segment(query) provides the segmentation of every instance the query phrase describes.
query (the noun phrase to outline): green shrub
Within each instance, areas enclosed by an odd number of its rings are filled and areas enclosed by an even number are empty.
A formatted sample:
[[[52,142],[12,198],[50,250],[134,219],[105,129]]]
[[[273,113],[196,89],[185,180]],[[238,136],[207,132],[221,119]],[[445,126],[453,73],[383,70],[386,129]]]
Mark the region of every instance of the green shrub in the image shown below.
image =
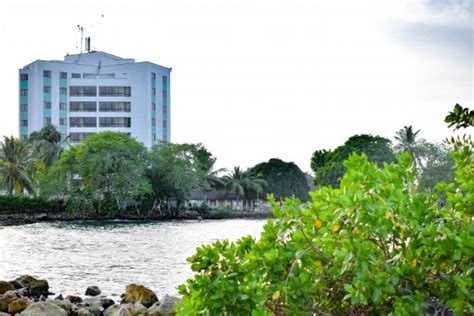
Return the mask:
[[[178,307],[178,313],[185,315],[282,315],[319,314],[323,315],[368,314],[407,315],[445,313],[451,308],[455,314],[473,313],[474,226],[472,222],[474,207],[474,169],[473,150],[471,146],[460,146],[453,154],[457,169],[455,183],[437,185],[436,193],[418,192],[413,162],[408,154],[401,156],[396,164],[385,164],[382,169],[367,161],[365,155],[353,155],[343,164],[347,170],[338,189],[323,186],[311,194],[312,200],[305,205],[296,199],[288,199],[282,204],[273,203],[274,218],[268,221],[258,241],[245,237],[234,243],[220,241],[197,249],[196,254],[188,259],[196,275],[178,288],[184,299]],[[447,205],[437,202],[446,195]]]
[[[48,201],[41,198],[36,197],[14,196],[0,196],[0,213],[8,214],[19,213],[27,213],[50,212],[62,212],[66,209],[62,201]]]

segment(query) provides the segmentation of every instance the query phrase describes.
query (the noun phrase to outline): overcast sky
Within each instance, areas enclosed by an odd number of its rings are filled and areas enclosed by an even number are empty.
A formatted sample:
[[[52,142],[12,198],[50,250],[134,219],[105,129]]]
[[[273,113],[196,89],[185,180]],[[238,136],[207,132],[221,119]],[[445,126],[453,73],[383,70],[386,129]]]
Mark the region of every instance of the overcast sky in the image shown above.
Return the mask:
[[[296,162],[304,171],[308,171],[311,154],[317,149],[335,148],[353,134],[368,133],[393,138],[394,132],[406,125],[413,125],[427,140],[440,141],[450,133],[442,120],[456,102],[473,108],[474,1],[426,0],[320,1],[304,0],[166,0],[135,1],[1,0],[0,4],[1,74],[0,135],[18,135],[18,69],[37,59],[62,59],[65,54],[78,52],[79,36],[77,24],[84,25],[85,36],[92,36],[92,48],[141,61],[149,61],[173,68],[171,79],[171,118],[173,142],[202,142],[218,159],[217,166],[230,168],[236,164],[246,168],[274,157]]]

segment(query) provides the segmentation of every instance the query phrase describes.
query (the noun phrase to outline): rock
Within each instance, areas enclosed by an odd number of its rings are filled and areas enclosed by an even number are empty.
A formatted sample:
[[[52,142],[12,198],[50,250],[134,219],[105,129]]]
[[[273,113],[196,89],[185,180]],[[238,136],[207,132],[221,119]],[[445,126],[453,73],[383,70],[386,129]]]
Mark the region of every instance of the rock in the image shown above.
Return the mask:
[[[86,290],[85,295],[90,296],[96,296],[101,294],[101,291],[99,287],[97,286],[89,286]]]
[[[7,282],[12,285],[15,289],[20,289],[24,287],[18,282],[14,280],[12,281]]]
[[[1,312],[0,311],[0,316],[11,316],[9,313]]]
[[[37,280],[37,279],[29,275],[22,275],[11,282],[15,282],[17,283],[22,287],[29,287],[29,286],[32,282]]]
[[[70,301],[71,303],[75,304],[80,303],[82,302],[82,298],[78,296],[68,295],[65,299]]]
[[[17,294],[13,291],[9,291],[0,296],[0,312],[7,312],[8,310],[8,305],[15,300],[19,298],[18,297]]]
[[[28,287],[29,293],[30,296],[35,297],[40,297],[42,296],[47,297],[49,294],[49,285],[47,281],[45,280],[35,280],[30,283]]]
[[[52,300],[48,300],[46,301],[54,304],[63,309],[68,313],[71,311],[72,307],[72,303],[68,300],[61,300],[56,299]]]
[[[94,316],[94,314],[90,312],[90,311],[85,308],[82,308],[77,311],[77,316]]]
[[[26,309],[29,306],[30,302],[27,298],[20,298],[11,302],[8,306],[8,313],[13,314],[19,313]]]
[[[4,292],[15,290],[15,287],[11,284],[8,282],[4,281],[0,281],[0,295],[6,293]]]
[[[141,304],[122,304],[120,305],[115,305],[111,306],[105,311],[103,315],[106,316],[134,316],[147,315],[147,310],[145,306]]]
[[[62,294],[60,294],[54,299],[57,300],[64,300],[64,298]]]
[[[107,298],[101,298],[102,307],[105,309],[106,309],[111,306],[115,304],[114,300]]]
[[[153,304],[148,310],[148,315],[151,316],[172,316],[176,314],[176,304],[181,301],[179,298],[173,296],[165,295],[160,301]]]
[[[38,303],[33,303],[29,305],[27,309],[23,311],[20,315],[23,316],[38,316],[42,315],[55,316],[67,316],[67,312],[58,306],[50,302],[36,302]]]
[[[139,303],[143,305],[147,308],[151,306],[156,302],[158,302],[158,299],[155,293],[151,290],[141,285],[135,284],[131,284],[126,287],[126,291],[122,303],[133,303],[131,304]]]

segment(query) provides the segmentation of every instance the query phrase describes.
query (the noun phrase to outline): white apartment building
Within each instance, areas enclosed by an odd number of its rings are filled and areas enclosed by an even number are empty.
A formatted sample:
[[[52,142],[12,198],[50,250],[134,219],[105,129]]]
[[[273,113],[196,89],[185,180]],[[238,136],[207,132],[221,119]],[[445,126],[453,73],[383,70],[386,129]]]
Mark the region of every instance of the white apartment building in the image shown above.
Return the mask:
[[[54,125],[60,132],[63,139],[67,139],[71,143],[78,142],[93,133],[108,130],[126,133],[149,147],[161,141],[169,141],[171,136],[170,107],[170,69],[150,62],[137,62],[133,59],[126,59],[103,52],[93,51],[91,52],[65,56],[63,61],[48,61],[38,60],[19,70],[20,80],[19,84],[20,94],[19,98],[20,112],[20,137],[26,139],[33,132],[48,124]]]

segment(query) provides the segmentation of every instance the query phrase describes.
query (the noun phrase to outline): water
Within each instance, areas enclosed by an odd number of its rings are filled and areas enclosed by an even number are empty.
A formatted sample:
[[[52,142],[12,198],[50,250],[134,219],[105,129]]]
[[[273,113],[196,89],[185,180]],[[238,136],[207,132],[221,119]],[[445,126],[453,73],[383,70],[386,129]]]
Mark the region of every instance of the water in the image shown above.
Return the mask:
[[[193,275],[186,258],[194,254],[196,247],[222,239],[236,240],[245,234],[258,237],[266,220],[247,220],[233,219],[227,220],[148,222],[111,221],[105,222],[71,222],[39,223],[27,225],[0,227],[0,280],[10,280],[24,274],[28,274],[48,280],[52,293],[67,295],[83,295],[88,285],[98,285],[104,294],[114,297],[123,293],[126,285],[130,283],[139,283],[151,288],[159,296],[166,294],[177,294],[177,287]]]

